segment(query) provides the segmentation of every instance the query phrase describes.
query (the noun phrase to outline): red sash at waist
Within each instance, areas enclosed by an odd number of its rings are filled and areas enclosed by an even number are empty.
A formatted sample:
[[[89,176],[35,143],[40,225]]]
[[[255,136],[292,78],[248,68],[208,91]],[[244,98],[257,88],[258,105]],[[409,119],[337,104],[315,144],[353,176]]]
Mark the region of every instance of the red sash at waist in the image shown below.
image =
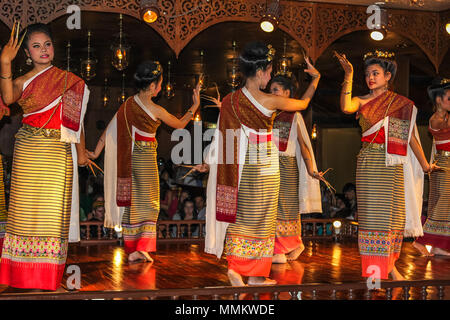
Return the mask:
[[[42,113],[31,115],[23,118],[22,123],[38,128],[42,127],[48,129],[61,129],[61,104],[59,104],[55,113],[53,108]],[[50,120],[44,127],[44,125],[50,118]]]
[[[135,135],[135,141],[156,141],[156,138],[154,137],[147,137],[140,135],[136,132]]]
[[[450,151],[450,142],[443,144],[436,144],[436,148],[437,150]]]
[[[257,134],[253,132],[250,132],[249,137],[249,143],[253,144],[257,144],[264,143],[270,141],[272,141],[272,134]]]
[[[372,142],[372,139],[377,135],[373,142],[374,143],[380,144],[384,144],[385,142],[385,134],[384,127],[383,127],[379,130],[378,135],[377,134],[377,132],[374,133],[370,135],[362,137],[361,141],[364,142],[368,142],[368,143]]]

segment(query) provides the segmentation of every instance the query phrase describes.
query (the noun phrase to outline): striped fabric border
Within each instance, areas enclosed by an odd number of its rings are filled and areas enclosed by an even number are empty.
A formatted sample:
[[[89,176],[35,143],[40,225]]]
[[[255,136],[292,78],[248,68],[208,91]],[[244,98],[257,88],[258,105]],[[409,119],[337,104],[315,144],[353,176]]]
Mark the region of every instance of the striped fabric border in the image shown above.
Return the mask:
[[[437,165],[445,170],[431,173],[430,186],[430,190],[428,204],[428,214],[427,219],[423,227],[424,232],[424,236],[417,239],[419,243],[430,245],[446,250],[450,250],[450,157],[448,156],[436,154],[434,159],[437,160]]]
[[[11,193],[7,225],[0,265],[0,283],[20,288],[30,288],[50,290],[56,290],[60,285],[62,278],[67,254],[68,238],[71,208],[73,165],[70,144],[62,143],[58,139],[39,135],[31,135],[22,127],[16,136],[11,182]]]
[[[148,144],[135,147],[132,157],[132,193],[131,206],[125,208],[122,221],[125,246],[127,253],[131,253],[135,251],[144,251],[149,252],[156,251],[156,223],[158,219],[160,208],[159,178],[157,166],[157,141]]]
[[[400,253],[405,223],[405,208],[403,167],[401,165],[385,167],[385,153],[383,149],[370,149],[358,157],[356,178],[359,233],[359,248],[362,264],[362,275],[366,277],[372,274],[367,273],[375,266],[379,267],[381,279],[386,279]]]
[[[274,250],[274,254],[286,254],[300,246],[302,242],[301,237],[301,220],[299,210],[299,175],[296,157],[279,156],[280,172],[280,189],[278,202],[277,219],[275,245]]]
[[[24,236],[38,236],[68,239],[71,208],[73,164],[70,145],[53,138],[46,138],[42,136],[31,136],[21,128],[16,136],[12,173],[9,210],[7,228],[7,233]]]
[[[279,188],[279,175],[278,152],[270,140],[247,149],[246,159],[243,168],[240,182],[236,223],[228,225],[225,246],[229,268],[244,276],[269,276],[271,260],[273,254],[276,222],[276,216]],[[257,154],[267,154],[267,157],[261,158],[255,163],[250,164],[249,159],[257,159]]]

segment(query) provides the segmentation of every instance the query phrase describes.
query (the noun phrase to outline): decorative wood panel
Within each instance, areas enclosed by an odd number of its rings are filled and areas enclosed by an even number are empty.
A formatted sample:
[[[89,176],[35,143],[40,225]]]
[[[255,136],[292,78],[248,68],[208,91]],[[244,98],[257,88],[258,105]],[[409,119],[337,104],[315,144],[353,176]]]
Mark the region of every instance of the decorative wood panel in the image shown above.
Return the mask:
[[[178,56],[182,49],[198,34],[212,25],[227,21],[258,22],[265,10],[266,1],[262,0],[162,0],[157,2],[161,12],[161,17],[151,25],[163,38]],[[280,20],[280,28],[291,36],[304,48],[314,61],[324,52],[329,45],[343,35],[356,31],[366,30],[366,7],[360,6],[290,1],[281,1],[282,13]],[[443,25],[446,21],[450,21],[450,11],[438,13],[425,11],[389,9],[389,30],[397,33],[411,40],[419,46],[425,53],[437,70],[449,47],[449,37],[445,30]],[[12,27],[14,18],[21,20],[22,26],[37,22],[47,23],[66,14],[67,1],[63,0],[2,0],[2,5],[0,11],[0,18],[8,27]],[[74,0],[69,3],[77,5],[83,10],[90,11],[123,13],[139,19],[140,0]]]

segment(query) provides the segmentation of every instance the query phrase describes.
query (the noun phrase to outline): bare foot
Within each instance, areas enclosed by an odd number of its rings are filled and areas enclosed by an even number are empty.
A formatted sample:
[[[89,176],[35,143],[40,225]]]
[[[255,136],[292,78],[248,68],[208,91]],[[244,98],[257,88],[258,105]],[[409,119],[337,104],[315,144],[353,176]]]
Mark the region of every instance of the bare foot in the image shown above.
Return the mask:
[[[154,261],[151,257],[148,252],[143,251],[139,251],[140,255],[148,262],[152,262]]]
[[[425,256],[430,257],[434,255],[433,253],[428,252],[427,248],[423,245],[415,241],[414,240],[413,245],[412,243],[413,247],[417,249],[421,254]]]
[[[450,252],[447,251],[443,249],[434,247],[431,249],[431,253],[435,255],[437,255],[450,256]]]
[[[277,281],[269,278],[263,277],[249,277],[248,284],[249,285],[273,285],[277,284]]]
[[[143,259],[141,254],[137,251],[136,251],[132,253],[128,256],[128,261],[131,262],[138,261],[136,260],[141,260]]]
[[[301,243],[299,247],[298,247],[292,251],[287,255],[287,259],[288,261],[292,261],[297,260],[297,259],[302,252],[304,251],[305,247],[303,243]]]
[[[272,258],[272,263],[281,264],[287,263],[287,259],[285,254],[275,254]]]
[[[392,272],[391,270],[390,274],[391,276],[394,281],[402,281],[406,279],[399,273],[399,272],[394,265]]]
[[[227,274],[231,284],[233,286],[239,287],[240,286],[245,286],[245,284],[242,279],[241,275],[234,271],[230,269],[229,268]]]

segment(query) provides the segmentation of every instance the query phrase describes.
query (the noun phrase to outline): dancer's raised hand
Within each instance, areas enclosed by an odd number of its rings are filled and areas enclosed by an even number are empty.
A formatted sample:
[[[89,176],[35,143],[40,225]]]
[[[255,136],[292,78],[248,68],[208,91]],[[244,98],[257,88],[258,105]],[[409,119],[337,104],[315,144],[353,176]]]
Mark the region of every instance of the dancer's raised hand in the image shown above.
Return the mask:
[[[338,60],[344,70],[346,74],[351,73],[353,73],[353,67],[346,57],[345,54],[340,54],[335,51],[334,50],[334,55]]]
[[[23,35],[19,41],[20,22],[20,20],[18,23],[14,22],[14,23],[8,43],[4,46],[0,56],[0,61],[3,63],[10,63],[14,60],[21,45],[25,36],[26,32]]]
[[[310,61],[309,57],[305,57],[305,61],[307,65],[307,69],[304,70],[304,72],[308,73],[312,78],[316,78],[320,77],[320,72],[314,67]]]

